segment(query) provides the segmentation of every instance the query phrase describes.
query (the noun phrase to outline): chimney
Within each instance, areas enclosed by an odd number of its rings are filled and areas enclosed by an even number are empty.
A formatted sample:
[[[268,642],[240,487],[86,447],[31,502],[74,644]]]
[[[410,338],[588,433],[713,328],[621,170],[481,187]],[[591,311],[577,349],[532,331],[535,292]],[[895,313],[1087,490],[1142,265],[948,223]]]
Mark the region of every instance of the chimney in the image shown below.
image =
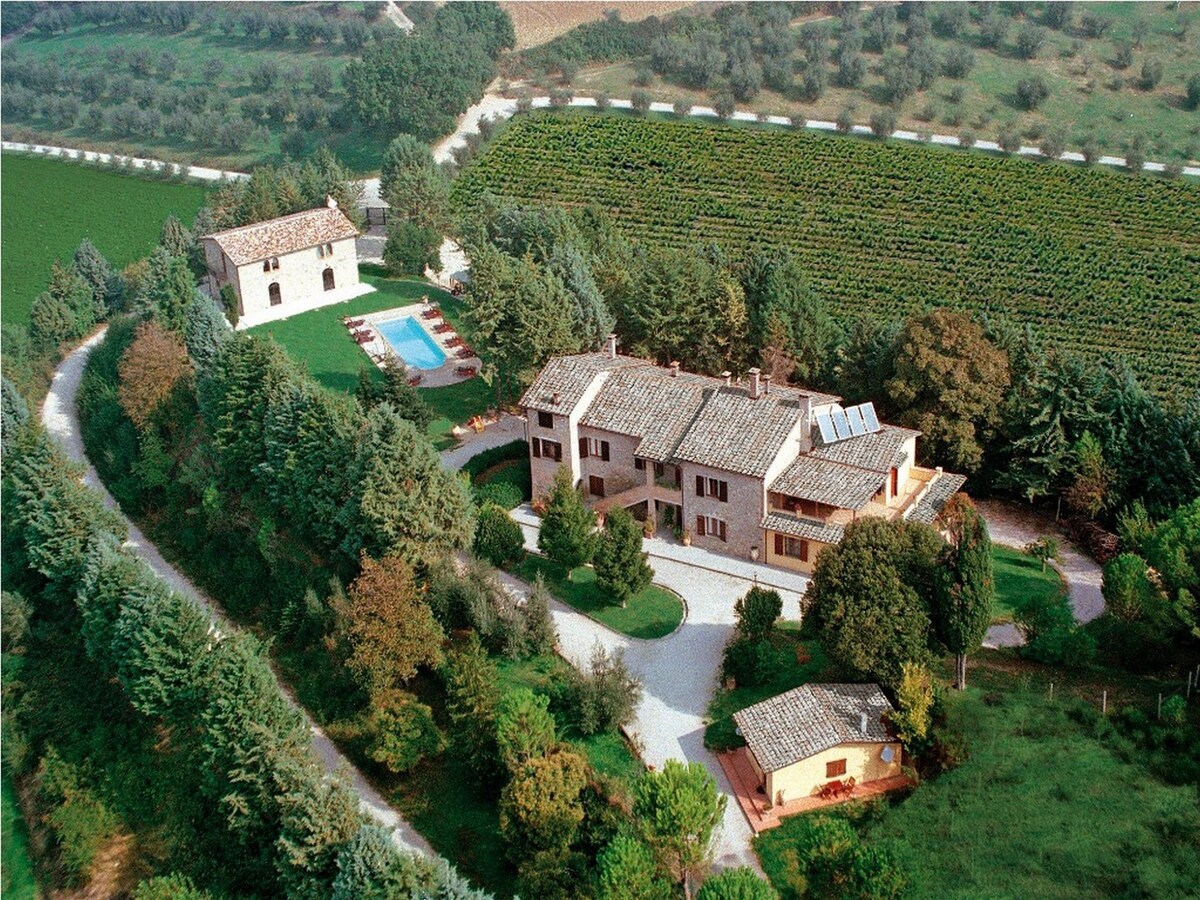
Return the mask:
[[[814,426],[812,411],[812,396],[805,394],[803,398],[802,426],[799,441],[800,446],[799,449],[802,454],[811,452],[813,444],[812,430]]]
[[[327,208],[334,209],[338,209],[338,204],[337,200],[330,195],[327,194],[325,203]]]
[[[551,399],[554,406],[560,405],[561,399],[561,392],[554,392]]]
[[[749,370],[749,395],[752,400],[758,399],[760,392],[760,369],[756,367]]]
[[[677,377],[680,371],[680,364],[678,361],[674,361],[669,364],[671,378],[672,377]]]
[[[732,383],[732,374],[728,369],[722,372],[720,377],[723,379],[726,386],[730,386]]]
[[[617,336],[614,332],[608,335],[606,343],[606,352],[610,359],[615,359],[617,355]]]
[[[860,713],[860,731],[865,736],[867,735],[868,717],[868,713],[864,711]]]
[[[769,387],[771,375],[768,373],[761,376],[761,380],[762,392],[764,396],[769,394]]]

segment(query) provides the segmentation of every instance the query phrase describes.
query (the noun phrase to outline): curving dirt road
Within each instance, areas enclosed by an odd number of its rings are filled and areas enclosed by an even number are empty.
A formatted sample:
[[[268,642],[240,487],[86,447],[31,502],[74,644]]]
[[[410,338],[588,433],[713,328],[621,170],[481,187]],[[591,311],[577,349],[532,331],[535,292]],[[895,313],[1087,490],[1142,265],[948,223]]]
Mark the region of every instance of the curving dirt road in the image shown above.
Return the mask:
[[[41,411],[42,421],[50,436],[61,445],[68,458],[86,467],[83,482],[101,494],[106,505],[123,516],[130,532],[126,547],[142,559],[151,570],[221,626],[231,628],[219,605],[200,591],[186,576],[164,559],[158,549],[120,509],[101,481],[86,455],[77,412],[76,397],[86,362],[91,352],[102,340],[106,332],[107,325],[71,353],[58,367]],[[370,785],[360,771],[348,761],[297,701],[285,683],[279,680],[279,688],[288,701],[302,713],[311,734],[313,751],[330,774],[345,772],[360,801],[361,809],[373,820],[392,831],[393,841],[398,848],[430,856],[437,855],[426,840],[388,804],[381,794]]]

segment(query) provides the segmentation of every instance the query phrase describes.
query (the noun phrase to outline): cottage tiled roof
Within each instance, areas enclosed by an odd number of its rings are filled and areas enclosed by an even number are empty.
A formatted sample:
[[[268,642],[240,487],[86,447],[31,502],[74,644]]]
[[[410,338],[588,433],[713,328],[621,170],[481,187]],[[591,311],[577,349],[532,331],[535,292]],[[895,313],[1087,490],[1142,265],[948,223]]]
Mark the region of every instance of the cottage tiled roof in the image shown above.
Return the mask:
[[[884,424],[879,431],[850,438],[827,446],[818,444],[808,454],[813,458],[883,473],[887,473],[893,466],[899,465],[903,458],[902,448],[905,441],[914,436],[918,436],[921,432],[896,426]]]
[[[805,518],[778,513],[768,513],[759,524],[762,528],[790,536],[827,544],[837,544],[844,535],[844,526],[831,523],[825,523]]]
[[[933,524],[945,504],[965,483],[966,476],[952,473],[941,473],[934,478],[924,495],[911,509],[907,517],[908,520],[925,524]]]
[[[317,246],[321,244],[358,236],[359,230],[342,211],[335,207],[324,206],[293,214],[208,235],[205,239],[214,241],[236,266],[243,265]]]
[[[751,399],[749,389],[740,385],[726,386],[722,384],[710,396],[679,444],[674,456],[680,460],[755,477],[762,477],[776,458],[788,435],[803,413],[804,406],[799,392],[773,388],[770,393]]]
[[[651,367],[649,362],[632,357],[622,356],[611,357],[604,353],[588,353],[552,358],[540,372],[521,399],[520,404],[530,409],[564,415],[571,413],[599,374],[629,367]]]
[[[846,743],[887,743],[891,741],[883,722],[883,715],[893,709],[877,684],[807,684],[753,705],[734,714],[734,719],[759,764],[765,772],[774,772],[828,749]],[[862,713],[867,715],[865,732],[862,727]]]
[[[654,366],[622,368],[609,376],[581,419],[581,424],[617,433],[642,438],[636,450],[637,455],[655,462],[665,462],[671,458],[680,441],[711,392],[713,379],[682,372],[673,376]]]
[[[883,473],[855,468],[802,454],[770,484],[769,490],[802,499],[847,509],[858,510],[867,505],[883,486],[885,477]]]

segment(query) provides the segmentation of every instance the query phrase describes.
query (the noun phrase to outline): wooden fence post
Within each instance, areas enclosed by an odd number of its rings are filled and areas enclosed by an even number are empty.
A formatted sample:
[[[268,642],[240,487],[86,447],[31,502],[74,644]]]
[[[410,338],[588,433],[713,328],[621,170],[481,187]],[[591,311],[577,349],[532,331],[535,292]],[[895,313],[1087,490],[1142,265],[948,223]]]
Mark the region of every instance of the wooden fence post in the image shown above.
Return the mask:
[[[1049,690],[1049,700],[1053,703],[1054,695],[1054,683],[1050,681]]]
[[[1106,715],[1107,703],[1107,692],[1106,690],[1102,692],[1102,715]]]

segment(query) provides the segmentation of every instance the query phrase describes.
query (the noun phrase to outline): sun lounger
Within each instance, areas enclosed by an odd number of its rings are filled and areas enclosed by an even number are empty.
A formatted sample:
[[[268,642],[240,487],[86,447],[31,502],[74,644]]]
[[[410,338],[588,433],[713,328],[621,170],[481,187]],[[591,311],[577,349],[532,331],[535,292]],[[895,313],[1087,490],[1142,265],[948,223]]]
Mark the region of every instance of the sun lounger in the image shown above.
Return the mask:
[[[421,314],[422,318],[429,320],[440,318],[441,314],[439,310],[433,308],[424,310]]]
[[[445,342],[446,346],[452,348],[461,346],[465,346],[465,342],[461,336],[455,335]]]
[[[477,373],[476,367],[472,366],[459,366],[456,370],[456,375],[461,377],[468,378],[474,377]]]
[[[345,326],[352,330],[359,328],[365,324],[365,319],[363,318],[351,319],[347,317],[343,319]]]
[[[368,331],[360,331],[353,335],[355,342],[361,345],[370,342],[374,340],[374,335]]]
[[[416,374],[408,377],[407,382],[409,386],[414,387],[418,386],[423,380],[423,374]]]
[[[452,333],[454,329],[449,323],[443,322],[433,327],[434,333],[443,334]]]
[[[473,358],[475,355],[474,351],[470,347],[465,346],[457,348],[456,356],[461,359],[466,359]]]

